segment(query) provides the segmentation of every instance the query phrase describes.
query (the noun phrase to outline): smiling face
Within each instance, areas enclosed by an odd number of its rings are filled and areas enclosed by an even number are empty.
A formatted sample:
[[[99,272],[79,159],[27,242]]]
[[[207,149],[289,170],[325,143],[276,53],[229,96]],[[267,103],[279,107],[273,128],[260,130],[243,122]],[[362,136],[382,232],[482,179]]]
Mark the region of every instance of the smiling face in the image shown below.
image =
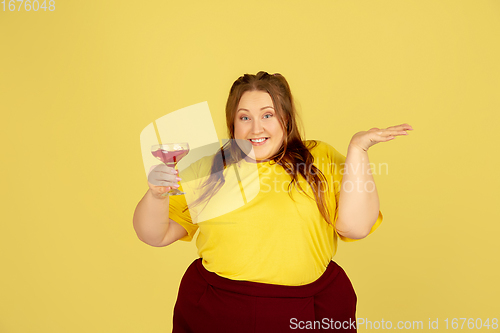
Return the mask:
[[[257,161],[266,160],[278,152],[283,142],[284,132],[279,121],[277,113],[274,108],[274,105],[270,95],[266,92],[262,91],[246,91],[242,96],[239,102],[234,120],[234,135],[235,139],[246,140],[251,143],[255,156],[248,155]]]

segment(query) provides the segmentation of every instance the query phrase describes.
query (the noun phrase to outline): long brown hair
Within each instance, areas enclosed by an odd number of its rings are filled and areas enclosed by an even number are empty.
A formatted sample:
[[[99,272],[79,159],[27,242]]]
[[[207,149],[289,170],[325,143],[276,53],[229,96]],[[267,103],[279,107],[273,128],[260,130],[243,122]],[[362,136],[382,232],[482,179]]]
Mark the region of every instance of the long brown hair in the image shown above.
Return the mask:
[[[336,205],[333,220],[331,217],[327,202],[328,184],[325,175],[313,164],[314,158],[309,150],[318,144],[313,140],[307,148],[299,132],[298,117],[289,85],[285,78],[278,73],[272,75],[262,71],[255,75],[247,74],[239,77],[232,85],[226,105],[226,123],[230,140],[216,153],[211,169],[211,174],[201,186],[208,189],[197,199],[191,203],[191,207],[207,201],[226,183],[222,171],[246,156],[237,144],[229,144],[235,140],[234,131],[234,121],[239,102],[243,94],[247,91],[263,91],[268,93],[271,98],[284,134],[283,143],[280,149],[269,160],[274,163],[281,165],[287,173],[291,176],[292,180],[288,186],[288,193],[292,198],[290,188],[297,185],[302,192],[312,199],[302,188],[298,180],[299,173],[307,181],[313,192],[318,209],[326,222],[332,226],[338,211],[338,193],[335,197]]]

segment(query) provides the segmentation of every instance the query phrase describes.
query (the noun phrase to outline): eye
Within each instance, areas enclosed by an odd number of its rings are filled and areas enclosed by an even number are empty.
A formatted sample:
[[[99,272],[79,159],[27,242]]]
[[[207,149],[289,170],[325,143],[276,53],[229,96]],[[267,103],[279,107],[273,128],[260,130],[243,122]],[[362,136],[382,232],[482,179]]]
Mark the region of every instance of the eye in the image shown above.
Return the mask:
[[[243,121],[249,118],[245,116],[243,116],[239,118],[241,119],[239,120],[243,120]]]
[[[269,114],[271,113],[267,114],[263,117],[266,118],[266,117],[269,118],[273,116],[273,114]],[[268,116],[270,117],[267,117]]]

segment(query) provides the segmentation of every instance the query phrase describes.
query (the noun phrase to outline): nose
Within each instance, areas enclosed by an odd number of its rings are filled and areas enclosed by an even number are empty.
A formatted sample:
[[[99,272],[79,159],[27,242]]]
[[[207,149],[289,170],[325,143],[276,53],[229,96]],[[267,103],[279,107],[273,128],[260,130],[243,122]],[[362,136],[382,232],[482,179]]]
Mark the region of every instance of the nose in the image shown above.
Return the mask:
[[[262,133],[263,133],[263,127],[261,121],[258,119],[257,119],[253,122],[252,127],[252,134],[255,135]]]

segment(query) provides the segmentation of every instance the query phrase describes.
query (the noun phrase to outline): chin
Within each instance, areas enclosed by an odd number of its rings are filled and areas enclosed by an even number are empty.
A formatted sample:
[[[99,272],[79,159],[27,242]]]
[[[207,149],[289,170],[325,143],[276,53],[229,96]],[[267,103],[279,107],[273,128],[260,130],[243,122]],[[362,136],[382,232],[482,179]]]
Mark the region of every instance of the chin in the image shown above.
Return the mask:
[[[258,160],[266,160],[270,158],[272,156],[270,155],[257,155],[255,159]]]

